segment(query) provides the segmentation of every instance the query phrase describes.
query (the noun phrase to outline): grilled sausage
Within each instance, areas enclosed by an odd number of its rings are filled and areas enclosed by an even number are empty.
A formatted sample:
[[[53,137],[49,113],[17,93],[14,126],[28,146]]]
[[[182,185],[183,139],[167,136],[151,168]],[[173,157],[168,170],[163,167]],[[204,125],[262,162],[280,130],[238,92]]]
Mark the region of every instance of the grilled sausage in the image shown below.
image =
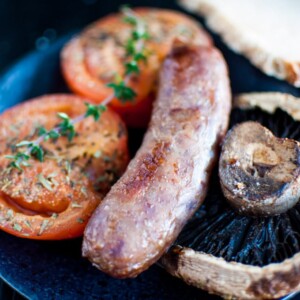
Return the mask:
[[[215,48],[207,47],[177,46],[165,61],[161,69],[158,96],[154,106],[151,122],[141,147],[123,175],[96,210],[86,227],[83,244],[83,254],[98,268],[114,277],[120,278],[135,277],[158,259],[174,241],[187,221],[202,203],[206,194],[209,178],[219,145],[227,129],[231,102],[227,69],[221,54]]]

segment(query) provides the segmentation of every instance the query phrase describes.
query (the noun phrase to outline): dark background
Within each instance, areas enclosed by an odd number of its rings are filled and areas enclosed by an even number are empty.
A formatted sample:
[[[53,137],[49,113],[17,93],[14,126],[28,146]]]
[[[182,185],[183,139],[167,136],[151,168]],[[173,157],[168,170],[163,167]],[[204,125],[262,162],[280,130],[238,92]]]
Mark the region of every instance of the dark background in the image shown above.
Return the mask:
[[[80,29],[89,23],[110,12],[118,10],[118,7],[125,1],[113,0],[24,0],[0,0],[0,71],[2,71],[12,62],[27,52],[34,49],[44,50],[49,43],[53,42],[56,38],[76,29]],[[140,0],[130,1],[128,0],[124,2],[136,6],[140,5],[147,6],[170,7],[170,5],[174,6],[175,1],[171,0]]]

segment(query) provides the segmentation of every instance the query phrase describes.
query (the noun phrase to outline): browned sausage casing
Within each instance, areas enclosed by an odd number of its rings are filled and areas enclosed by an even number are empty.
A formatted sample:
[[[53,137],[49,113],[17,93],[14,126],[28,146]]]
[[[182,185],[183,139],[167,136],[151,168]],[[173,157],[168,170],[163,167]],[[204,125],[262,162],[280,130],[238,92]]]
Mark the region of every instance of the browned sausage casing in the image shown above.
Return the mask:
[[[158,96],[154,106],[151,122],[141,147],[123,175],[96,210],[86,228],[83,244],[83,254],[99,269],[117,278],[134,277],[154,263],[168,248],[176,238],[184,225],[200,205],[205,197],[210,173],[217,154],[217,148],[227,128],[231,104],[228,75],[226,65],[219,51],[211,47],[192,47],[182,46],[174,49],[162,66]]]

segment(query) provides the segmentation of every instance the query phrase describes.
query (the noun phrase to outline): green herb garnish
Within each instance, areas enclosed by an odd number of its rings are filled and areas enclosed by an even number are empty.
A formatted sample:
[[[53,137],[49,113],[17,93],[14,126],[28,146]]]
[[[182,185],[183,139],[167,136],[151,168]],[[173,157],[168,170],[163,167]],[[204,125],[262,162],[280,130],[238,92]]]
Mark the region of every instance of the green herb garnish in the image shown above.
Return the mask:
[[[120,9],[124,17],[123,20],[133,27],[130,36],[124,45],[126,56],[126,60],[124,63],[125,72],[123,77],[118,75],[116,81],[107,84],[112,90],[112,94],[107,97],[100,105],[94,105],[86,102],[86,112],[72,120],[66,113],[62,112],[58,113],[58,117],[61,121],[55,128],[48,130],[41,126],[37,128],[37,133],[39,137],[33,141],[22,141],[13,147],[20,149],[15,155],[6,155],[5,157],[11,161],[7,167],[14,168],[22,172],[22,167],[26,167],[30,166],[28,160],[31,158],[37,159],[38,161],[43,162],[45,158],[45,152],[40,145],[43,141],[51,140],[55,141],[59,138],[63,136],[67,138],[69,142],[73,140],[76,135],[75,125],[86,118],[91,117],[96,121],[100,119],[102,113],[106,110],[106,106],[115,98],[119,99],[122,102],[135,101],[136,93],[132,88],[128,86],[131,76],[139,74],[141,62],[145,63],[147,59],[145,43],[149,36],[145,22],[139,17],[128,7],[128,6],[124,6]],[[51,192],[53,183],[39,173],[38,178],[40,183]]]
[[[44,177],[43,174],[38,174],[38,180],[40,184],[41,182],[42,186],[44,186],[47,190],[52,191],[53,191],[52,187],[53,183]]]
[[[22,231],[22,226],[17,223],[14,223],[13,226],[13,230],[20,232]]]

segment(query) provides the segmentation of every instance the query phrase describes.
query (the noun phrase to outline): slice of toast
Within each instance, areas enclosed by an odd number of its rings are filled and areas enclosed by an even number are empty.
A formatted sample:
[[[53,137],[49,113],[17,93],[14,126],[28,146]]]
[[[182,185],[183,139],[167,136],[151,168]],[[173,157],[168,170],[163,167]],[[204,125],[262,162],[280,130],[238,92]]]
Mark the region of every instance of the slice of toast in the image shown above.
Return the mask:
[[[300,0],[247,0],[243,1],[237,0],[179,0],[180,4],[190,11],[199,13],[205,17],[208,25],[211,29],[220,34],[227,45],[235,51],[244,55],[256,66],[267,74],[287,81],[297,87],[300,87]]]

